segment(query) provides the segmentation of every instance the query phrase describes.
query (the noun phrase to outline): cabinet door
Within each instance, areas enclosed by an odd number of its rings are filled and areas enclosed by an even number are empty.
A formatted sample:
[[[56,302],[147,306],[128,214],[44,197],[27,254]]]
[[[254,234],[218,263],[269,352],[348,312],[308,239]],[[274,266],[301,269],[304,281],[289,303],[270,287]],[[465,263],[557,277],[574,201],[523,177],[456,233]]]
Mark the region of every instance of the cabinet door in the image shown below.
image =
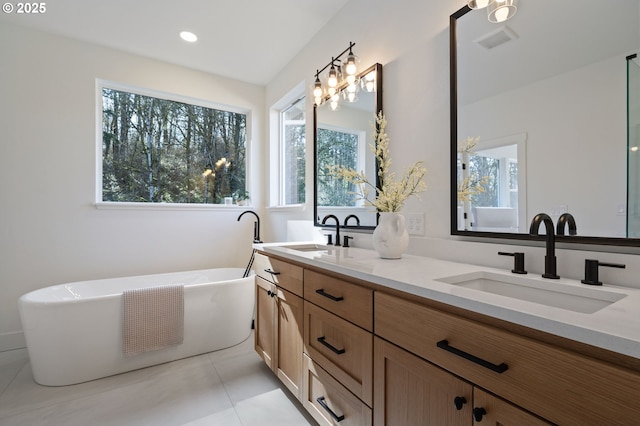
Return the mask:
[[[474,421],[474,425],[481,426],[548,426],[550,424],[509,403],[486,392],[475,387],[474,392],[474,406],[473,411]]]
[[[470,425],[472,416],[472,385],[412,354],[375,336],[374,341],[374,426],[393,425],[414,426],[423,425],[452,426],[461,425]]]
[[[272,296],[276,286],[260,277],[256,277],[256,308],[255,339],[255,350],[263,359],[270,369],[274,369],[276,324],[275,309],[276,304]]]
[[[276,354],[274,371],[278,377],[293,394],[300,400],[301,394],[302,375],[303,333],[303,299],[285,290],[277,288],[277,315]]]

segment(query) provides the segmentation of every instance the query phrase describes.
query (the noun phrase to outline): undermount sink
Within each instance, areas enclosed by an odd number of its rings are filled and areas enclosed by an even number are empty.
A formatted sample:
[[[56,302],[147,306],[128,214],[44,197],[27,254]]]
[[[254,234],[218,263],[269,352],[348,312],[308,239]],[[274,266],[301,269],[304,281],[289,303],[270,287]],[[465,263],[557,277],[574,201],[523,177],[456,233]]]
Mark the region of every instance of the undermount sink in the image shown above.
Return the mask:
[[[560,283],[556,281],[547,282],[542,280],[513,275],[506,275],[485,271],[477,271],[475,272],[436,279],[438,281],[463,287],[479,290],[485,292],[576,312],[589,314],[594,313],[624,298],[626,294],[604,290],[600,288],[579,287]]]
[[[295,245],[290,245],[280,246],[283,248],[300,251],[304,252],[319,251],[323,251],[328,250],[329,246],[320,244],[299,244],[297,245],[293,244]]]

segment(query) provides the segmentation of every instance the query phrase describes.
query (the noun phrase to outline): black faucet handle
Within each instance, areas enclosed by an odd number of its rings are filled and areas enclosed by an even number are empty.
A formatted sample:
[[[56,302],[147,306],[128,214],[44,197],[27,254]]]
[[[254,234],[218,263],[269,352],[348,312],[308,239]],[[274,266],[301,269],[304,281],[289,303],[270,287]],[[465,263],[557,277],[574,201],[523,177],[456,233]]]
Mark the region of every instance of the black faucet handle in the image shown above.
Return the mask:
[[[343,238],[343,247],[348,248],[346,247],[350,247],[349,242],[349,240],[353,239],[354,237],[349,236],[345,235]]]
[[[600,285],[604,284],[599,280],[599,266],[618,268],[624,269],[627,265],[620,264],[600,262],[596,259],[585,259],[585,278],[580,281],[584,284],[593,285]]]
[[[516,252],[512,253],[504,252],[498,252],[499,255],[510,256],[514,257],[514,267],[511,272],[517,274],[527,274],[527,271],[525,269],[525,254],[522,252]]]
[[[324,234],[327,238],[327,245],[333,245],[333,235],[331,234]]]

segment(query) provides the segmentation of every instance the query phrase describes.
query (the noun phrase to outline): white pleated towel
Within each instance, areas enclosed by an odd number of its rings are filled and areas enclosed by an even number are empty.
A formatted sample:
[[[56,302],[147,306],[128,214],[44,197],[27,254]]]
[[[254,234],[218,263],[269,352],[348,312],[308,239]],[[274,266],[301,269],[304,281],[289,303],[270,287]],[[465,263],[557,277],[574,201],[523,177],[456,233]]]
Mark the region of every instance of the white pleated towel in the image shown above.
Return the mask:
[[[132,356],[182,343],[184,334],[184,285],[168,285],[123,291],[123,352],[125,356]]]

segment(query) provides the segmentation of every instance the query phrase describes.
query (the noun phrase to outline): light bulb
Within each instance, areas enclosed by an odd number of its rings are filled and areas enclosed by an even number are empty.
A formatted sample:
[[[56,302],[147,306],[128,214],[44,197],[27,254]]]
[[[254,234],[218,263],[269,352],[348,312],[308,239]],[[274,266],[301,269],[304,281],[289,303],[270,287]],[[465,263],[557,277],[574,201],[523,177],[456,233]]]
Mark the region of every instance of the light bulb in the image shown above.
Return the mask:
[[[497,22],[504,22],[507,18],[509,14],[509,10],[505,7],[501,7],[495,11],[495,18]]]

